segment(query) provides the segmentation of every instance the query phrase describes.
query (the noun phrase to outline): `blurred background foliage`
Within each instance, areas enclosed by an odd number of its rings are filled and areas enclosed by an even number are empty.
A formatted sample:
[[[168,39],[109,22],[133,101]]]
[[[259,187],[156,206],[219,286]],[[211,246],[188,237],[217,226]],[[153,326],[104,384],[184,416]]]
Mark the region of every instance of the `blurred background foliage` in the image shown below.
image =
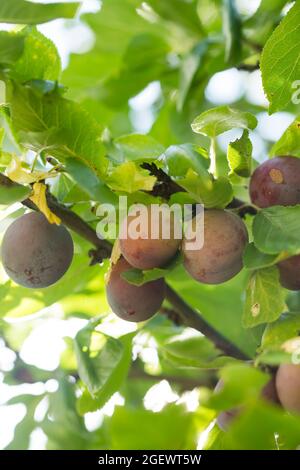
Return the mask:
[[[32,291],[18,286],[8,279],[1,267],[0,304],[0,446],[9,449],[45,448],[56,449],[287,449],[299,446],[300,419],[261,401],[258,397],[267,375],[233,359],[221,357],[209,341],[197,332],[172,323],[166,316],[159,314],[146,324],[138,325],[126,324],[110,313],[105,296],[104,276],[109,263],[89,267],[89,243],[74,235],[75,257],[70,270],[59,283],[47,289]],[[20,30],[22,24],[43,23],[36,28],[56,44],[60,58],[50,42],[40,57],[37,32],[28,35],[21,61],[14,69],[14,78],[57,80],[66,88],[66,97],[80,103],[84,111],[74,125],[92,127],[84,112],[92,114],[104,137],[103,146],[121,163],[139,144],[152,160],[169,146],[190,143],[208,153],[210,139],[191,130],[191,122],[204,111],[217,105],[230,105],[257,115],[258,127],[250,133],[255,161],[263,161],[274,144],[297,116],[297,107],[290,102],[279,112],[267,115],[268,103],[262,91],[260,72],[257,66],[263,46],[290,6],[289,1],[175,0],[85,0],[80,7],[63,2],[58,10],[50,1],[46,12],[37,3],[30,14],[24,1],[4,2],[0,10],[3,30]],[[269,327],[260,346],[265,324],[249,329],[243,328],[242,317],[247,275],[244,271],[222,286],[208,286],[196,283],[178,266],[167,275],[169,283],[217,329],[253,358],[258,346],[267,355],[274,345]],[[114,192],[95,183],[87,168],[66,163],[68,169],[51,183],[52,192],[94,227],[96,223],[95,209],[99,199],[114,200]],[[244,411],[226,435],[214,424],[217,412],[229,406],[225,399],[216,404],[210,400],[221,366],[228,382],[234,382],[235,389],[230,406],[243,403]],[[5,118],[5,109],[2,105],[0,123],[5,131],[0,163],[4,169],[11,160],[7,152],[21,153]],[[220,175],[228,173],[227,144],[242,134],[239,130],[229,130],[217,138],[218,167]],[[17,203],[10,206],[1,206],[1,235],[12,220],[25,210]],[[147,134],[146,141],[130,141],[119,137],[131,133]],[[299,298],[295,294],[288,299],[293,311],[299,310]],[[16,117],[26,101],[21,93],[15,103]],[[295,323],[286,322],[286,339],[294,335]],[[123,181],[125,172],[111,180],[111,187]],[[238,192],[248,197],[242,184],[237,180]],[[93,149],[89,147],[86,152],[89,159]],[[55,157],[60,159],[61,150],[57,149]],[[131,153],[132,162],[139,158]],[[0,94],[5,86],[0,82]],[[135,198],[138,187],[132,190]]]

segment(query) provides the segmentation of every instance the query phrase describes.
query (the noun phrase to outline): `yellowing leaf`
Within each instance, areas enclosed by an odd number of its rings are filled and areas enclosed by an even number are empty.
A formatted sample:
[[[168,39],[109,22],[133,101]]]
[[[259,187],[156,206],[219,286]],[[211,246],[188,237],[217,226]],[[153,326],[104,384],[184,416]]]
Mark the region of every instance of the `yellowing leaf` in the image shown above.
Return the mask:
[[[12,158],[11,162],[6,171],[8,177],[13,181],[22,184],[29,184],[37,182],[43,180],[47,178],[56,176],[56,173],[52,171],[48,172],[34,171],[30,172],[23,167],[20,159]]]
[[[34,183],[33,188],[33,194],[30,198],[30,199],[39,209],[45,216],[49,222],[49,223],[53,224],[54,223],[58,225],[60,224],[61,220],[53,213],[51,211],[48,206],[46,196],[46,186],[42,183]]]
[[[140,190],[151,191],[156,181],[156,177],[149,175],[148,170],[143,170],[137,166],[134,162],[125,162],[117,167],[110,176],[107,182],[110,187],[114,190],[129,193],[133,193]]]

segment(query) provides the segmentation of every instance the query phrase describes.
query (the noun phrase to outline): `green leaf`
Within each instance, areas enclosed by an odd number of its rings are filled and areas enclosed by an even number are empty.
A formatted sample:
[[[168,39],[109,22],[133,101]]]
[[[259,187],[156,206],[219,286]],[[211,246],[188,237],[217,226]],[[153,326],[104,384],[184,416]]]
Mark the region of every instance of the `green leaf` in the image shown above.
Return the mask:
[[[0,64],[11,64],[15,62],[21,55],[23,51],[24,45],[24,38],[22,35],[12,32],[0,31]]]
[[[245,25],[248,27],[253,27],[257,28],[259,26],[264,25],[268,22],[273,22],[275,23],[278,19],[283,8],[288,2],[288,0],[261,0],[260,4],[258,8],[254,14],[247,20],[246,19]]]
[[[0,204],[7,205],[12,204],[16,202],[22,201],[28,197],[32,192],[32,188],[27,186],[23,186],[8,180],[0,175]]]
[[[150,83],[167,73],[169,69],[169,65],[167,61],[167,55],[169,51],[169,46],[162,38],[153,34],[144,33],[133,37],[127,48],[122,59],[123,63],[119,70],[118,74],[115,73],[104,81],[99,91],[101,98],[105,104],[112,108],[125,106],[129,99],[137,94],[141,91]]]
[[[282,345],[287,341],[292,338],[299,337],[300,327],[300,315],[295,313],[291,314],[285,314],[272,324],[267,325],[262,338],[261,350],[271,349],[272,350],[282,350]]]
[[[280,286],[278,269],[275,267],[271,267],[255,271],[251,276],[246,291],[246,298],[243,319],[243,325],[247,328],[255,326],[264,323],[269,323],[277,320],[286,308],[285,301],[285,290]]]
[[[300,62],[299,58],[300,40],[299,28],[300,20],[300,5],[298,1],[293,6],[268,40],[263,50],[261,61],[261,66],[263,85],[265,92],[270,103],[270,112],[272,113],[278,110],[283,109],[292,102],[293,84],[300,77]]]
[[[200,334],[195,334],[188,336],[184,334],[173,336],[159,342],[159,352],[167,363],[172,365],[177,368],[189,368],[205,369],[222,367],[231,363],[235,362],[235,359],[222,355],[209,340]]]
[[[300,158],[300,117],[297,117],[293,122],[286,130],[278,141],[272,146],[270,153],[271,156],[282,155],[292,155]]]
[[[187,173],[185,178],[178,179],[178,182],[189,194],[193,196],[196,201],[203,204],[207,208],[225,208],[233,198],[233,190],[230,181],[225,177],[221,177],[214,179],[210,174],[209,181],[205,180],[191,169]]]
[[[81,413],[101,408],[105,403],[121,386],[126,377],[131,360],[131,347],[132,333],[121,338],[117,339],[107,336],[95,329],[99,321],[91,321],[87,326],[80,330],[75,339],[75,349],[78,365],[78,371],[81,379],[87,387],[89,395],[86,390],[80,398],[78,404],[78,408]]]
[[[172,8],[170,8],[169,0],[149,0],[148,2],[151,6],[161,17],[169,22],[174,22],[176,26],[184,29],[185,35],[193,33],[198,37],[203,34],[203,30],[201,22],[197,13],[197,2],[192,1],[172,0]]]
[[[241,20],[238,12],[236,8],[234,0],[223,0],[223,32],[225,40],[225,60],[231,64],[235,65],[239,62],[241,55],[242,46],[241,45]]]
[[[24,0],[1,0],[0,9],[0,22],[19,24],[38,24],[47,22],[59,18],[74,18],[80,3],[54,3],[50,4],[36,3]]]
[[[262,389],[268,380],[268,375],[248,364],[244,363],[230,364],[222,369],[219,374],[223,384],[222,388],[216,393],[212,393],[204,404],[217,410],[227,410],[238,405],[240,405],[250,400],[257,399],[260,394]]]
[[[195,119],[192,124],[192,129],[195,133],[199,133],[207,136],[213,138],[233,128],[254,129],[257,124],[257,119],[253,114],[226,106],[219,106],[205,111],[197,117]]]
[[[31,432],[35,429],[37,424],[34,418],[35,411],[37,406],[45,395],[40,396],[28,395],[23,397],[18,395],[18,402],[26,404],[26,412],[25,416],[16,426],[14,430],[14,435],[13,439],[10,443],[4,450],[27,450],[29,445]]]
[[[196,449],[196,440],[194,416],[192,413],[188,413],[182,406],[170,405],[158,413],[142,409],[119,407],[115,410],[111,423],[112,449],[125,450],[158,449],[181,449]]]
[[[76,158],[70,158],[66,159],[65,166],[67,172],[74,180],[82,190],[86,192],[92,200],[101,202],[106,203],[117,204],[118,200],[117,196],[103,183],[95,173],[88,165]]]
[[[47,449],[51,450],[54,449],[58,450],[67,449],[72,450],[79,449],[83,449],[101,448],[99,438],[95,444],[95,434],[87,431],[83,417],[79,416],[76,409],[76,399],[75,390],[76,384],[69,380],[68,376],[63,376],[60,380],[58,390],[54,393],[48,393],[49,406],[49,410],[40,425],[48,439],[47,445]]]
[[[275,254],[286,251],[292,254],[296,252],[300,249],[300,239],[299,235],[300,227],[300,206],[289,206],[285,207],[281,206],[274,206],[262,210],[255,216],[253,224],[253,232],[254,242],[257,248],[267,254]]]
[[[250,406],[245,409],[237,420],[232,424],[227,437],[227,443],[226,448],[233,450],[276,450],[292,450],[296,449],[299,443],[300,423],[299,417],[290,415],[285,412],[279,407],[257,400],[253,400]]]
[[[82,15],[81,19],[86,23],[93,32],[95,43],[93,49],[89,52],[85,54],[71,54],[70,64],[63,74],[63,83],[70,87],[73,98],[91,97],[91,92],[95,97],[97,106],[94,108],[99,108],[99,95],[105,79],[112,76],[117,77],[120,70],[123,64],[123,57],[128,46],[131,40],[134,36],[147,32],[161,32],[161,28],[158,28],[156,24],[150,23],[138,14],[137,10],[140,5],[138,1],[134,0],[103,0],[101,6],[100,12]],[[124,130],[123,132],[130,132],[130,130]],[[126,84],[131,87],[132,83]]]
[[[243,266],[248,269],[258,269],[270,266],[278,262],[278,255],[267,254],[260,251],[258,249],[253,243],[249,243],[246,248],[243,257]]]
[[[207,51],[209,45],[208,41],[204,40],[195,46],[192,51],[186,54],[183,58],[181,63],[179,83],[179,87],[177,101],[177,108],[179,112],[182,111],[184,105],[186,100],[194,78],[199,68],[201,67],[203,59]]]
[[[21,144],[28,148],[39,152],[43,150],[45,154],[55,157],[61,162],[65,162],[69,158],[75,158],[89,166],[96,174],[101,175],[106,172],[107,162],[104,156],[105,152],[104,146],[100,140],[102,131],[102,127],[83,109],[76,103],[62,97],[57,88],[48,93],[42,93],[34,87],[34,83],[22,86],[14,83],[11,88],[9,95],[10,106],[12,123],[18,134]]]
[[[109,337],[94,329],[98,325],[99,321],[92,321],[75,336],[75,349],[78,365],[78,370],[81,380],[86,384],[91,395],[96,395],[110,377],[113,371],[120,361],[123,351],[123,347],[121,342],[115,338]]]
[[[169,176],[181,177],[185,176],[189,169],[192,169],[208,181],[210,180],[210,176],[207,171],[209,160],[203,156],[203,153],[201,154],[202,149],[192,144],[183,144],[179,145],[173,145],[169,147],[165,152],[164,156],[164,160],[167,166]]]
[[[150,136],[139,134],[132,134],[119,137],[113,141],[117,149],[119,161],[134,161],[139,162],[155,160],[164,152],[164,147],[158,142]]]
[[[244,131],[241,137],[234,141],[229,143],[227,153],[227,158],[231,172],[236,174],[242,177],[249,177],[251,174],[252,148],[252,144],[250,139],[248,130],[244,130]]]
[[[90,201],[90,196],[66,173],[62,173],[54,181],[51,188],[51,192],[60,202],[67,203],[86,202]]]
[[[24,49],[22,54],[14,64],[10,72],[10,77],[18,81],[23,82],[29,81],[33,79],[38,80],[58,80],[61,72],[61,64],[59,55],[55,46],[51,41],[43,35],[34,27],[26,27],[17,34],[24,42]]]
[[[115,191],[125,192],[131,194],[140,190],[147,191],[151,191],[156,181],[156,177],[150,175],[149,172],[138,167],[134,162],[130,161],[122,164],[115,168],[108,178],[106,180],[107,184]]]
[[[130,269],[122,273],[121,277],[125,279],[130,283],[139,286],[144,284],[144,283],[159,279],[165,277],[178,267],[182,262],[182,255],[179,253],[168,265],[163,268],[156,268],[148,270]]]

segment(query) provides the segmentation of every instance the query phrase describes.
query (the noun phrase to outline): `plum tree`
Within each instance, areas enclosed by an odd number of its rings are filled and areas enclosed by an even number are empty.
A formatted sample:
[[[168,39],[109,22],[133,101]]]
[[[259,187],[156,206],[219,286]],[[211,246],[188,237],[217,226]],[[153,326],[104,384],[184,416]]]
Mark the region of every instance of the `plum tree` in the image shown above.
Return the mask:
[[[220,429],[227,431],[233,419],[237,417],[242,410],[242,406],[236,407],[232,409],[221,412],[217,417],[217,423]],[[276,388],[275,376],[272,377],[267,383],[264,387],[261,392],[261,398],[269,402],[276,404],[280,404]],[[222,380],[220,380],[216,386],[215,391],[217,392],[221,390],[223,386]]]
[[[269,160],[259,165],[253,173],[250,182],[250,193],[251,201],[260,208],[264,208],[275,205],[282,205],[284,206],[300,204],[300,159],[292,156],[280,156]]]
[[[290,290],[300,290],[300,255],[296,255],[286,259],[278,263],[277,265],[279,269],[280,277],[280,282],[282,286]]]
[[[50,286],[60,279],[65,273],[70,266],[73,256],[73,243],[72,238],[67,229],[63,226],[59,226],[49,223],[43,214],[33,212],[24,215],[12,223],[7,230],[4,236],[2,244],[2,259],[3,265],[9,277],[15,281],[16,283],[29,288],[41,288]]]
[[[160,279],[148,282],[140,286],[136,286],[128,282],[120,275],[133,267],[122,257],[112,266],[106,288],[108,302],[112,310],[116,315],[125,320],[135,322],[145,321],[154,315],[160,308],[164,299],[165,289],[164,279]]]
[[[283,407],[288,411],[293,412],[300,413],[300,365],[292,364],[281,364],[278,369],[276,376],[276,387],[279,399]]]
[[[134,267],[140,269],[151,269],[157,267],[161,267],[168,263],[175,255],[181,242],[181,238],[175,238],[175,225],[180,223],[169,209],[168,206],[160,205],[160,212],[157,211],[153,212],[149,206],[138,215],[134,214],[130,214],[123,222],[120,232],[120,248],[123,256]],[[157,231],[157,237],[154,238],[151,228]],[[138,231],[135,238],[133,233],[135,226]],[[164,236],[164,226],[166,231]]]
[[[205,211],[204,216],[204,242],[203,247],[197,250],[188,249],[188,242],[185,237],[183,241],[184,265],[187,271],[195,280],[208,284],[217,284],[222,283],[232,278],[242,269],[242,255],[246,244],[248,240],[248,233],[244,224],[238,216],[226,210],[214,210]],[[195,224],[195,230],[201,229],[197,221]]]

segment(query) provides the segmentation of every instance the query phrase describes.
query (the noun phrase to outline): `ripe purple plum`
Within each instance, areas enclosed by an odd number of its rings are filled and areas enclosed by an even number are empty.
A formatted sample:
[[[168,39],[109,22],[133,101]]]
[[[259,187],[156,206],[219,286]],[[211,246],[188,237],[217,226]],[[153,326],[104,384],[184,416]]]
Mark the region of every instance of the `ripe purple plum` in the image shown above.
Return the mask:
[[[42,288],[50,286],[59,280],[65,273],[68,269],[73,259],[73,241],[71,236],[67,229],[61,225],[50,224],[43,214],[33,212],[24,215],[12,223],[7,230],[2,241],[2,262],[5,270],[9,277],[18,284],[30,288]]]
[[[197,281],[207,284],[217,284],[222,283],[234,277],[242,268],[242,257],[244,249],[248,241],[248,232],[243,222],[237,215],[225,210],[213,210],[204,211],[204,242],[203,247],[197,250],[188,249],[188,242],[185,238],[183,242],[184,266],[188,273]],[[193,229],[198,230],[197,221]]]
[[[122,319],[133,322],[139,322],[147,320],[153,316],[159,309],[163,303],[165,292],[165,283],[163,279],[154,280],[138,286],[129,283],[120,275],[133,267],[122,257],[112,266],[106,288],[108,302],[113,312]]]
[[[265,208],[276,205],[289,206],[295,205],[300,203],[300,159],[292,156],[278,156],[267,161],[258,166],[253,173],[250,182],[250,195],[252,203],[261,208]]]
[[[153,212],[150,206],[144,208],[144,210],[136,214],[129,214],[123,222],[120,232],[120,246],[121,252],[124,257],[133,267],[144,270],[162,267],[172,260],[176,254],[181,243],[181,238],[175,238],[175,224],[180,224],[173,212],[170,211],[169,208],[162,205],[160,208],[161,212]],[[156,238],[153,237],[152,226],[157,232]],[[134,229],[137,228],[137,233],[133,235]],[[164,226],[166,231],[164,236]]]

